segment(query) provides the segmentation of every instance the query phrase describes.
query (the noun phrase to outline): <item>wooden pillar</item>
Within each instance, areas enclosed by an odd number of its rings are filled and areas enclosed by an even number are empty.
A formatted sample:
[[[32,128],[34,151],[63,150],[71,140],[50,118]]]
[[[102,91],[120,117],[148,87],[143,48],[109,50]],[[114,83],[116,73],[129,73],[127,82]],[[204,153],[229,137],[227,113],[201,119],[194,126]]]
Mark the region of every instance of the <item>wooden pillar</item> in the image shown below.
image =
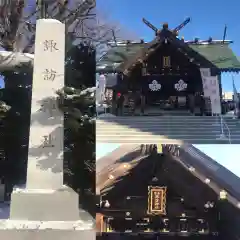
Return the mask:
[[[145,76],[147,72],[146,66],[146,63],[142,63],[141,73],[143,73],[140,75]]]
[[[223,98],[222,93],[223,95],[222,89],[221,74],[221,72],[219,72],[217,76],[218,76],[219,90],[220,97],[221,107],[221,111],[223,114],[222,101]]]
[[[122,78],[121,73],[118,73],[117,76],[117,82],[115,86],[114,86],[112,98],[112,109],[111,113],[115,115],[116,113],[117,103],[116,99],[117,101],[117,94],[121,89],[122,81],[121,83]]]
[[[111,114],[114,114],[115,116],[116,111],[116,107],[117,107],[116,103],[117,91],[116,89],[113,89],[112,101],[112,105]]]

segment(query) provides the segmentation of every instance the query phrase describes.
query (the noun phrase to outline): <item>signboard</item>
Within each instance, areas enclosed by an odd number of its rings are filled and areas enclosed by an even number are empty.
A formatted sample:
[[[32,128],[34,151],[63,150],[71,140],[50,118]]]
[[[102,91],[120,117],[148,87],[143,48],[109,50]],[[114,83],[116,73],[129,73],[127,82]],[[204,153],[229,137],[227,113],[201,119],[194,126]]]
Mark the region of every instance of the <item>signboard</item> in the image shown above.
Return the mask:
[[[207,85],[207,81],[206,79],[211,76],[211,72],[209,68],[200,68],[200,71],[202,80],[204,95],[206,97],[210,97],[210,95],[209,90]]]
[[[150,215],[165,215],[166,213],[166,192],[167,188],[166,187],[150,186],[148,188],[148,209],[147,213]]]
[[[209,76],[211,77],[206,77],[206,84],[208,91],[208,92],[211,102],[212,113],[215,114],[221,114],[221,104],[220,95],[219,86],[218,77],[216,76]]]
[[[221,105],[220,94],[218,78],[217,76],[211,76],[211,74],[210,69],[206,68],[201,68],[200,71],[202,79],[204,95],[206,97],[210,97],[211,103],[212,113],[215,114],[221,114]]]

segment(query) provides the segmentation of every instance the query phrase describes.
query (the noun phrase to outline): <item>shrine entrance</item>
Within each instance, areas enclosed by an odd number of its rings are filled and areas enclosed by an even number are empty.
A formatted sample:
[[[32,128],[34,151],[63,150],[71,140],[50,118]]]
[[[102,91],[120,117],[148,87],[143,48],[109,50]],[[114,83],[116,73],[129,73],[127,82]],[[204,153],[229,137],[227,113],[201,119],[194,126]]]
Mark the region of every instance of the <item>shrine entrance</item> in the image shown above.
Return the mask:
[[[154,49],[143,62],[142,64],[137,65],[131,69],[131,73],[123,79],[123,82],[127,91],[136,92],[135,97],[136,107],[141,109],[142,101],[142,96],[144,96],[144,109],[148,112],[151,108],[151,112],[157,113],[166,110],[169,112],[180,111],[184,110],[186,111],[190,110],[191,101],[196,93],[203,94],[203,85],[200,70],[200,63],[195,62],[189,54],[182,49],[180,52],[181,47],[178,41],[170,41],[166,38],[164,42],[158,42],[159,46]],[[205,63],[201,63],[204,67]]]
[[[133,105],[135,106],[135,110],[134,114],[141,114],[142,110],[141,106],[144,105],[144,115],[185,114],[189,114],[191,107],[197,102],[193,99],[198,92],[200,96],[203,92],[202,81],[200,75],[199,70],[192,74],[181,74],[171,75],[167,73],[163,75],[157,74],[142,76],[140,81],[134,78],[131,79],[131,83],[127,87],[128,91],[125,91],[124,96],[125,100],[124,105],[125,110],[131,110]]]
[[[146,109],[150,108],[154,108],[164,110],[188,110],[189,106],[190,96],[194,96],[197,92],[201,91],[201,86],[197,86],[195,82],[190,79],[186,77],[182,78],[179,76],[147,76],[143,78],[143,89],[142,93],[143,93],[145,97],[145,101]]]

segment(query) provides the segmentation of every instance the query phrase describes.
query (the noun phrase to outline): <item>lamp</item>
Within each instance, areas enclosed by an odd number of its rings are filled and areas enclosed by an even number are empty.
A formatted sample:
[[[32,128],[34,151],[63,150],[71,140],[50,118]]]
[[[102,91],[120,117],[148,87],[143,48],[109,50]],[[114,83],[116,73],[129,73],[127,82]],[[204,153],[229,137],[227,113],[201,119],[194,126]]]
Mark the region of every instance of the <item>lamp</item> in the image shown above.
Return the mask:
[[[125,168],[129,168],[131,166],[128,164],[123,164],[124,169]]]
[[[210,179],[206,178],[205,181],[206,184],[209,184],[210,183]]]
[[[227,192],[225,190],[221,190],[219,194],[220,201],[221,200],[223,200],[227,199]]]
[[[108,177],[110,179],[114,179],[114,177],[111,173]]]
[[[104,206],[104,207],[109,208],[110,206],[110,204],[108,200],[106,200]]]

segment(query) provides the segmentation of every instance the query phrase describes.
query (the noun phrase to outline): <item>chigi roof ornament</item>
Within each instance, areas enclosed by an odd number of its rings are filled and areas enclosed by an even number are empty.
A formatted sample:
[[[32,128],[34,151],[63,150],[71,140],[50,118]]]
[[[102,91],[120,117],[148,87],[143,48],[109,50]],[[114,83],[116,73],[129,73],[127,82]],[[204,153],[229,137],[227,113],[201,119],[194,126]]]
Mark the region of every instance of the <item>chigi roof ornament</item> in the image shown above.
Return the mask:
[[[180,24],[178,26],[171,30],[169,30],[173,32],[177,35],[179,34],[177,33],[189,23],[191,19],[189,17]],[[159,29],[152,24],[147,20],[144,18],[142,19],[145,24],[154,31],[156,36],[160,35],[161,29]],[[169,29],[168,23],[164,23],[162,27],[162,29]]]

